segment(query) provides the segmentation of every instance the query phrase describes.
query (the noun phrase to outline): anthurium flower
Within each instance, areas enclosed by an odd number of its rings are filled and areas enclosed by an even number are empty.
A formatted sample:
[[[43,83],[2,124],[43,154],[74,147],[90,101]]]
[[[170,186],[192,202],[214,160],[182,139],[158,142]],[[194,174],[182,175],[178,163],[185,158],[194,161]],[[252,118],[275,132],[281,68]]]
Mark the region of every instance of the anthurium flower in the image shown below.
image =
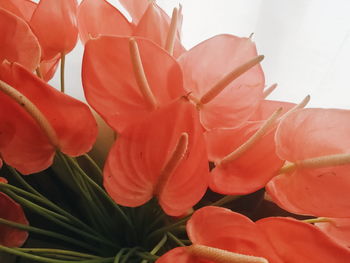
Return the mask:
[[[257,108],[262,99],[264,86],[264,75],[259,63],[263,57],[257,55],[255,44],[248,38],[241,38],[231,35],[218,35],[199,44],[183,54],[178,59],[183,71],[184,77],[184,87],[191,95],[200,110],[200,119],[205,128],[209,129],[220,128],[230,128],[237,127],[247,121]]]
[[[17,169],[24,174],[28,174],[42,170],[48,167],[51,163],[56,150],[60,150],[65,153],[72,156],[78,156],[90,150],[94,142],[97,132],[96,123],[88,107],[84,104],[58,91],[50,86],[17,63],[3,63],[0,69],[1,90],[0,95],[1,104],[0,117],[0,150],[1,156],[5,162]]]
[[[85,96],[90,105],[102,116],[109,125],[119,132],[131,123],[142,119],[155,109],[167,104],[174,99],[178,98],[186,94],[183,87],[181,70],[175,59],[158,46],[149,40],[110,36],[103,36],[88,41],[85,47],[82,68],[82,78]]]
[[[270,127],[266,127],[266,120],[278,109],[284,109],[278,114],[280,115],[291,109],[295,104],[283,102],[265,100],[260,105],[253,117],[261,120],[249,121],[237,128],[227,129],[214,129],[206,132],[205,135],[209,159],[217,165],[211,172],[210,188],[214,191],[222,194],[237,195],[251,193],[259,189],[264,187],[267,183],[276,173],[283,166],[284,160],[282,160],[276,155],[274,139],[278,115],[275,114],[274,120],[269,122]]]
[[[6,9],[8,11],[14,14],[23,19],[27,22],[29,21],[37,5],[36,3],[29,0],[0,0],[0,8]]]
[[[133,22],[137,21],[137,24],[132,23],[127,20],[120,11],[105,0],[83,0],[78,9],[78,18],[79,34],[81,39],[85,43],[91,38],[95,38],[101,35],[128,36],[140,36],[149,39],[168,51],[171,55],[178,56],[185,51],[180,42],[181,11],[177,9],[174,9],[172,20],[154,1],[121,2],[128,7],[127,9],[133,16]]]
[[[340,244],[346,247],[346,248],[350,248],[350,219],[348,218],[324,218],[324,220],[320,220],[321,222],[316,223],[315,226],[316,226],[323,232]]]
[[[350,115],[350,111],[333,109],[303,109],[295,112],[283,120],[277,129],[276,136],[277,153],[279,157],[293,163],[288,165],[280,171],[281,174],[275,177],[267,186],[268,193],[274,202],[283,208],[291,212],[318,216],[337,217],[350,217],[350,206],[347,201],[350,197],[349,186],[350,188],[350,181],[348,173],[350,167],[349,152],[350,147],[348,138],[350,130],[349,121]]]
[[[0,192],[0,218],[22,224],[29,225],[29,223],[26,218],[21,206],[5,194]],[[19,247],[23,245],[26,240],[28,236],[28,232],[16,229],[0,224],[0,245],[11,247]],[[6,183],[0,179],[0,183]]]
[[[61,58],[60,54],[57,54],[53,59],[47,60],[43,60],[40,62],[39,69],[40,75],[41,73],[41,78],[47,82],[51,79],[52,79],[57,69]]]
[[[51,0],[41,0],[33,14],[30,21],[30,25],[33,31],[38,38],[43,51],[42,58],[44,60],[50,60],[58,54],[68,54],[75,46],[77,41],[78,31],[76,23],[76,14],[77,4],[76,0],[67,0],[63,1]]]
[[[142,121],[131,125],[124,129],[109,153],[104,170],[104,186],[111,197],[119,204],[132,207],[140,206],[148,201],[153,197],[157,197],[160,205],[166,213],[172,216],[179,216],[184,214],[201,199],[207,189],[209,170],[202,128],[199,122],[196,110],[185,98],[181,98],[168,105],[156,110]]]
[[[291,218],[267,218],[260,220],[255,223],[243,215],[236,213],[224,208],[214,207],[204,207],[195,212],[187,224],[187,233],[193,245],[174,249],[159,258],[156,263],[170,263],[174,262],[189,263],[201,263],[208,262],[219,263],[223,262],[242,263],[280,263],[284,262],[293,263],[307,262],[314,263],[338,262],[343,263],[348,262],[350,258],[350,251],[332,241],[318,229],[310,224],[304,223]]]
[[[41,51],[39,43],[36,37],[33,33],[30,28],[24,20],[14,14],[11,13],[4,9],[0,8],[0,30],[1,34],[0,39],[1,44],[0,55],[0,63],[5,60],[12,62],[17,62],[21,64],[25,67],[30,71],[34,71],[38,66],[40,61]]]

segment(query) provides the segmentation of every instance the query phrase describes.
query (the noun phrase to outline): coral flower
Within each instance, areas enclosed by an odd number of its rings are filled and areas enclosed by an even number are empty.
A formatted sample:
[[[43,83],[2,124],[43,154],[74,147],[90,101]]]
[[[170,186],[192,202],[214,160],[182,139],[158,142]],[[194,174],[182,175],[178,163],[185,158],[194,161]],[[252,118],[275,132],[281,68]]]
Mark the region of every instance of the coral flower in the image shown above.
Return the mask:
[[[156,263],[170,263],[174,262],[187,263],[200,263],[209,262],[218,263],[222,262],[245,263],[280,263],[284,262],[293,263],[307,262],[314,263],[321,263],[332,262],[347,263],[350,259],[350,251],[332,241],[318,229],[310,224],[304,223],[291,218],[265,218],[254,223],[244,216],[224,208],[212,207],[204,207],[195,212],[187,224],[187,232],[193,245],[186,247],[175,248],[158,259]]]
[[[142,119],[155,109],[163,106],[185,94],[182,81],[182,73],[177,61],[165,51],[151,41],[144,39],[131,39],[124,37],[103,36],[88,41],[85,47],[82,68],[82,78],[85,95],[89,103],[106,121],[109,125],[119,132],[131,123]]]
[[[209,129],[220,128],[231,128],[236,127],[244,123],[256,110],[259,104],[262,99],[264,86],[264,75],[259,63],[263,57],[257,55],[255,44],[248,38],[241,38],[230,35],[218,35],[199,44],[183,54],[178,59],[184,74],[184,87],[189,92],[200,110],[200,119],[205,128]]]
[[[75,46],[77,41],[78,33],[76,22],[76,16],[77,4],[76,0],[66,0],[62,1],[52,0],[41,0],[37,6],[30,20],[30,25],[38,39],[43,50],[42,59],[47,60],[54,58],[58,54],[68,54]]]
[[[119,204],[132,207],[139,206],[147,202],[154,196],[158,198],[160,205],[166,213],[172,216],[179,216],[185,213],[202,198],[207,188],[209,171],[203,133],[195,108],[187,102],[184,97],[153,112],[142,121],[128,126],[121,134],[110,152],[105,165],[104,174],[104,186],[111,197]]]
[[[41,55],[41,51],[39,43],[36,37],[33,33],[28,25],[24,20],[17,16],[11,13],[4,9],[0,8],[0,30],[1,34],[0,39],[1,44],[0,55],[0,64],[3,60],[7,60],[11,62],[17,62],[21,64],[25,67],[30,71],[34,71],[38,67],[40,60]]]
[[[0,69],[1,90],[0,97],[1,103],[0,120],[0,152],[4,161],[24,174],[28,174],[40,171],[50,166],[56,150],[58,149],[67,154],[73,156],[78,156],[90,150],[95,140],[97,132],[96,123],[88,107],[84,104],[54,89],[18,64],[3,63]]]
[[[350,117],[350,111],[333,109],[304,109],[295,112],[283,120],[278,127],[276,134],[276,138],[277,152],[280,158],[293,163],[281,170],[281,174],[273,179],[267,186],[268,193],[274,202],[283,208],[291,212],[318,216],[341,217],[350,217],[350,205],[348,201],[350,197],[350,180],[348,174],[350,167],[350,162],[349,153],[350,146],[348,138],[350,131],[349,121]]]
[[[32,15],[35,10],[37,5],[36,3],[29,0],[4,0],[0,1],[0,8],[6,9],[8,11],[16,15],[21,18],[27,22],[30,20]]]
[[[257,120],[252,120],[237,128],[227,129],[216,129],[206,132],[205,135],[208,151],[209,160],[213,161],[216,166],[211,172],[210,188],[214,191],[223,194],[238,195],[251,193],[265,186],[267,183],[283,165],[284,161],[279,158],[276,154],[274,139],[278,114],[274,114],[280,107],[283,111],[280,115],[292,108],[295,104],[283,102],[264,100],[251,118]],[[265,121],[273,115],[274,120]]]
[[[105,0],[83,0],[78,9],[78,20],[79,34],[81,39],[85,44],[91,37],[95,38],[101,35],[128,36],[138,36],[146,38],[154,42],[172,54],[177,57],[185,51],[180,42],[181,13],[179,9],[174,9],[172,19],[153,1],[123,1],[122,3],[130,13],[134,22],[129,22],[119,10],[114,7]]]
[[[0,218],[18,223],[27,225],[29,224],[22,209],[20,205],[3,193],[0,192]],[[0,245],[11,247],[19,247],[23,245],[26,240],[28,236],[28,232],[16,229],[0,224]],[[0,178],[0,183],[7,183],[1,179]]]

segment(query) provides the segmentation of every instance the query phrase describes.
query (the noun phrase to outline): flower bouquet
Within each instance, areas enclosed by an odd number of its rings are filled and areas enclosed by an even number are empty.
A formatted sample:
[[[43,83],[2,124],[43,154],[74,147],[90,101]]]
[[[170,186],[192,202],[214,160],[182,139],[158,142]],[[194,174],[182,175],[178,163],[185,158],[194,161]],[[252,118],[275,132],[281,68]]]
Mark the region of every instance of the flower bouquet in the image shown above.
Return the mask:
[[[276,88],[275,84],[267,88],[260,63],[264,57],[259,55],[251,36],[217,35],[186,51],[180,39],[182,19],[181,7],[175,8],[170,18],[153,0],[119,0],[132,19],[126,19],[122,12],[105,0],[82,0],[79,5],[75,0],[42,0],[38,3],[27,0],[2,0],[0,5],[1,48],[0,53],[0,154],[2,167],[0,173],[0,262],[9,262],[8,255],[16,256],[16,262],[81,263],[155,262],[160,263],[301,263],[350,263],[350,178],[350,110],[306,108],[309,96],[297,104],[265,99]],[[65,94],[64,77],[65,56],[75,47],[78,37],[84,45],[82,64],[82,81],[87,104]],[[97,115],[101,116],[113,132],[114,138],[107,156],[100,166],[93,149],[98,132]],[[61,91],[48,84],[59,65],[61,80]]]

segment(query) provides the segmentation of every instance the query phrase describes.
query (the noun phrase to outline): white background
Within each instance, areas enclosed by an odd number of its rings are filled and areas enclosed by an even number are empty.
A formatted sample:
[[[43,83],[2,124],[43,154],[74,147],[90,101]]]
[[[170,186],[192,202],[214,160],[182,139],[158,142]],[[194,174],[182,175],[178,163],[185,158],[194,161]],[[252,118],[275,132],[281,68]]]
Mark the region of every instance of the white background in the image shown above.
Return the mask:
[[[350,36],[350,0],[185,0],[181,1],[173,0],[157,0],[158,4],[171,14],[172,8],[181,3],[183,7],[183,30],[182,37],[185,47],[189,48],[211,36],[222,33],[228,33],[240,36],[248,36],[252,33],[260,54],[266,55],[262,64],[266,75],[267,85],[277,82],[280,87],[268,98],[297,102],[310,93],[311,101],[309,105],[315,107],[327,107],[350,108]],[[81,98],[80,65],[82,53],[82,47],[80,43],[75,50],[67,56],[66,77],[67,93]],[[55,86],[59,87],[58,75],[51,83]],[[115,0],[110,2],[117,5]]]

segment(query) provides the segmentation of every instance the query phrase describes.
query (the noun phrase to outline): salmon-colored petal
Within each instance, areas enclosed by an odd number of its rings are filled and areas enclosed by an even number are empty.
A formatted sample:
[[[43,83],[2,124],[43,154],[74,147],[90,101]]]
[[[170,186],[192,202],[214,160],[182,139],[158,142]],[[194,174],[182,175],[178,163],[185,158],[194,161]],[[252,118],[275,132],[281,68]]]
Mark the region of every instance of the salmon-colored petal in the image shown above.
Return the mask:
[[[60,61],[61,56],[58,53],[57,56],[52,59],[48,60],[42,60],[40,63],[40,68],[39,68],[42,78],[47,82],[52,79],[58,67],[58,65]]]
[[[178,60],[183,70],[185,89],[198,99],[199,99],[219,81],[231,71],[257,56],[255,44],[248,38],[240,38],[230,35],[218,35],[201,43],[190,50],[181,55]],[[255,111],[261,99],[264,86],[264,75],[259,64],[252,68],[229,84],[222,92],[211,101],[201,107],[201,119],[202,123],[207,129],[220,128],[232,128],[240,125],[247,120]]]
[[[294,103],[280,101],[268,100],[262,100],[254,113],[249,119],[249,121],[256,121],[265,120],[269,118],[277,109],[282,108],[281,115],[285,114],[287,112],[297,105]]]
[[[270,243],[256,224],[246,217],[240,214],[224,208],[207,206],[196,211],[188,222],[187,227],[187,232],[190,238],[193,243],[217,248],[233,252],[247,255],[258,256],[268,259],[270,263],[282,262],[276,255]]]
[[[18,16],[28,22],[30,19],[37,6],[37,4],[36,3],[29,0],[0,0],[0,8],[6,9],[8,11]]]
[[[16,89],[29,99],[44,115],[54,129],[58,138],[60,151],[72,156],[78,156],[90,150],[95,140],[97,133],[97,125],[93,116],[87,105],[69,96],[64,94],[53,88],[46,83],[29,72],[19,65],[20,64],[4,64],[0,74],[0,79],[4,81]]]
[[[51,0],[41,0],[31,18],[30,25],[38,39],[43,50],[42,59],[47,60],[51,59],[59,53],[69,53],[75,46],[77,41],[78,31],[76,23],[76,18],[77,4],[76,0],[67,0],[63,1]]]
[[[119,0],[119,1],[128,12],[132,18],[133,23],[136,24],[137,24],[145,12],[150,2],[149,0]]]
[[[136,80],[130,55],[129,39],[123,37],[101,36],[100,38],[88,41],[85,47],[82,70],[82,78],[85,95],[89,103],[106,121],[111,126],[119,132],[128,125],[133,122],[144,119],[152,110],[142,94]],[[185,94],[182,81],[182,73],[180,68],[176,61],[166,52],[150,41],[143,39],[137,39],[137,41],[144,70],[150,87],[160,107]]]
[[[3,193],[0,192],[0,218],[16,222],[22,224],[29,225],[21,206],[14,201],[9,197]],[[0,224],[0,245],[11,247],[21,247],[26,240],[28,236],[28,232],[16,229]]]
[[[275,146],[274,142],[275,128],[261,138],[251,147],[247,150],[237,159],[223,165],[219,165],[211,171],[211,175],[210,188],[215,192],[223,194],[236,195],[251,193],[259,189],[264,187],[267,183],[283,165],[284,161],[278,158],[275,152]],[[209,159],[218,162],[235,150],[249,139],[260,127],[263,122],[251,122],[241,127],[233,129],[218,129],[210,131],[205,134],[208,149]]]
[[[55,152],[54,148],[50,143],[47,137],[34,120],[23,108],[1,92],[0,95],[0,121],[0,152],[3,160],[9,165],[17,169],[23,174],[29,174],[43,170],[49,167],[52,163]]]
[[[160,257],[160,258],[156,260],[156,263],[210,263],[206,260],[204,260],[199,258],[195,256],[190,255],[187,251],[187,248],[183,247],[178,247],[171,250],[165,254]]]
[[[334,240],[339,244],[346,247],[346,248],[350,248],[350,218],[330,218],[329,217],[328,222],[316,223],[315,225],[323,232]]]
[[[140,122],[130,126],[124,130],[116,142],[109,154],[104,172],[104,186],[112,198],[119,204],[132,207],[142,205],[154,196],[158,197],[160,204],[167,214],[174,216],[182,215],[190,208],[199,201],[206,191],[209,172],[204,142],[201,129],[195,108],[184,99],[180,99],[156,111]],[[188,133],[187,149],[177,165],[168,176],[163,174],[163,170],[173,153],[179,140],[183,133]]]
[[[135,28],[134,33],[135,36],[140,36],[151,40],[163,48],[165,48],[168,34],[170,27],[170,19],[168,15],[158,6],[154,3],[150,3],[145,13]],[[185,52],[184,48],[181,44],[177,35],[175,38],[174,57],[178,57]]]
[[[350,153],[350,142],[348,139],[350,132],[350,110],[330,109],[302,109],[295,112],[283,120],[278,127],[276,135],[277,154],[283,159],[293,162],[310,158],[328,155],[344,153]]]
[[[345,263],[350,261],[350,251],[334,242],[313,225],[301,222],[291,218],[268,218],[257,221],[256,223],[269,239],[278,255],[280,256],[283,262],[294,263],[306,262],[329,263],[329,262],[336,263]]]
[[[345,165],[343,166],[315,169],[301,169],[289,174],[282,174],[273,178],[271,182],[268,183],[267,188],[268,193],[274,202],[286,210],[294,213],[319,216],[340,217],[350,217],[350,205],[348,201],[350,197],[350,179],[348,175],[350,165]]]
[[[34,71],[38,66],[40,60],[41,52],[39,44],[37,39],[29,27],[26,22],[17,16],[9,12],[4,9],[0,8],[0,30],[1,34],[0,39],[1,44],[0,55],[0,63],[5,60],[12,62],[17,62],[21,64],[29,70]]]
[[[79,31],[79,35],[83,43],[85,43],[92,37],[97,37],[100,35],[113,35],[128,36],[132,35],[132,31],[133,27],[118,9],[117,9],[105,0],[83,0],[79,5],[77,18]]]

